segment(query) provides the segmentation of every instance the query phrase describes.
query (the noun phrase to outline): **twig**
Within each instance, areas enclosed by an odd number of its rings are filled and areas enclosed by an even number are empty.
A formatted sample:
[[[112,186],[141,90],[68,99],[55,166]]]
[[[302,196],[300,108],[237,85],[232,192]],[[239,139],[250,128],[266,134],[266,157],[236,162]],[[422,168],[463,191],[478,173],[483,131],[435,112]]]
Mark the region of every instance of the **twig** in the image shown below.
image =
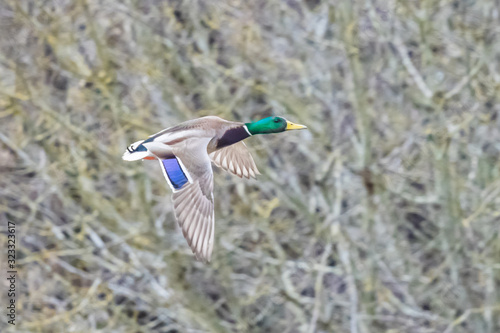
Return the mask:
[[[484,307],[471,309],[467,309],[462,315],[449,324],[445,331],[442,333],[449,333],[453,332],[454,327],[464,322],[471,314],[480,313],[486,310],[495,311],[499,311],[500,309],[500,305],[496,306],[490,307]]]
[[[408,55],[408,51],[404,44],[398,36],[396,36],[394,42],[396,48],[402,59],[403,64],[414,81],[422,93],[427,99],[432,99],[433,93],[427,85],[419,72],[412,62]]]
[[[309,327],[308,332],[313,333],[316,329],[316,324],[319,316],[319,312],[321,307],[321,296],[322,292],[323,282],[324,271],[318,271],[315,284],[315,299],[313,313],[310,323]],[[321,265],[326,265],[326,262],[331,252],[332,247],[332,243],[330,241],[326,246],[322,255],[321,260]]]
[[[51,324],[57,321],[61,320],[79,312],[88,305],[90,299],[95,293],[98,287],[101,283],[101,279],[97,277],[93,282],[91,286],[88,290],[85,296],[79,304],[75,307],[70,310],[43,320],[31,322],[29,322],[23,325],[26,328],[31,328],[36,327],[39,329],[44,326]]]
[[[457,85],[448,92],[445,94],[444,99],[447,100],[451,98],[457,94],[469,83],[471,79],[475,77],[484,64],[482,60],[479,60],[477,64],[472,69],[467,76],[463,77],[457,84]]]

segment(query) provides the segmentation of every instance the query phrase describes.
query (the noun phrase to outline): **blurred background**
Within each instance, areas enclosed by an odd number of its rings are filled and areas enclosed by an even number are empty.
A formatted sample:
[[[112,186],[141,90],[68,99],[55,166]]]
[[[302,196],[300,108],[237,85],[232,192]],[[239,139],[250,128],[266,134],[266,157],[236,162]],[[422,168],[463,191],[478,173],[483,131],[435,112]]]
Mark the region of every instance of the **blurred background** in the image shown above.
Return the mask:
[[[475,0],[377,1],[271,0],[267,1],[133,0],[0,1],[0,248],[7,249],[7,220],[16,222],[18,269],[17,324],[12,328],[2,314],[0,331],[13,332],[458,332],[500,332],[500,244],[499,240],[500,204],[500,101],[500,14],[498,1]],[[246,139],[262,175],[256,180],[246,180],[215,170],[215,248],[211,264],[196,262],[174,219],[169,190],[157,162],[126,163],[120,157],[129,144],[175,124],[207,114],[245,123],[275,114],[308,126],[308,130]],[[0,304],[4,310],[8,280],[2,277]],[[1,254],[1,276],[6,276],[6,255]]]

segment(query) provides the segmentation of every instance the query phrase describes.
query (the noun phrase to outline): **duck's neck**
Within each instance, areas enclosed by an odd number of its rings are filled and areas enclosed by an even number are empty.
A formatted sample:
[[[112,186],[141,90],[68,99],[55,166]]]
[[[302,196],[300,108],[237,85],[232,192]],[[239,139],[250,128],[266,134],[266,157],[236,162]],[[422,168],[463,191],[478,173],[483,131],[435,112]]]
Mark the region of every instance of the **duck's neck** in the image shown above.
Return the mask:
[[[249,131],[245,124],[244,125],[227,130],[219,140],[218,140],[216,149],[217,148],[218,149],[231,145],[240,141],[247,138],[252,135]]]

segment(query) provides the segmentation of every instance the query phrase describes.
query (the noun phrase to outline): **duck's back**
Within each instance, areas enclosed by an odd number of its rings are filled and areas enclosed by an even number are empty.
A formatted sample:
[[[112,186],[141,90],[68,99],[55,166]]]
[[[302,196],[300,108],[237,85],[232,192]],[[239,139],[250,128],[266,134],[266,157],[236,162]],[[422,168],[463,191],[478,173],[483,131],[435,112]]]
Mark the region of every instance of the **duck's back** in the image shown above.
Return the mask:
[[[240,127],[244,123],[228,121],[216,116],[207,116],[204,117],[186,121],[175,126],[163,130],[153,135],[149,139],[151,140],[164,142],[170,140],[174,137],[182,137],[186,138],[191,137],[207,137],[205,138],[221,137],[228,130],[235,127]]]

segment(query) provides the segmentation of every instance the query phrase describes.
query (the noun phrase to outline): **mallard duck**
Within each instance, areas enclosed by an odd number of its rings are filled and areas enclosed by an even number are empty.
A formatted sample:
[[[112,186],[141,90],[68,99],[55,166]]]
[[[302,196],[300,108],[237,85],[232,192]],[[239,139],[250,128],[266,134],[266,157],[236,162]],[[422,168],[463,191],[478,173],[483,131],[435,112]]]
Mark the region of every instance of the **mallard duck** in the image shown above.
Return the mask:
[[[252,157],[242,140],[254,135],[276,133],[292,130],[305,129],[306,126],[292,123],[281,117],[270,117],[251,123],[245,123],[228,121],[215,116],[208,116],[187,121],[176,126],[165,129],[151,136],[145,140],[138,141],[130,145],[122,156],[123,160],[129,161],[142,160],[158,160],[166,180],[173,192],[172,198],[175,216],[190,247],[198,260],[210,262],[214,240],[214,207],[212,162],[217,166],[240,177],[253,178],[260,174]]]

